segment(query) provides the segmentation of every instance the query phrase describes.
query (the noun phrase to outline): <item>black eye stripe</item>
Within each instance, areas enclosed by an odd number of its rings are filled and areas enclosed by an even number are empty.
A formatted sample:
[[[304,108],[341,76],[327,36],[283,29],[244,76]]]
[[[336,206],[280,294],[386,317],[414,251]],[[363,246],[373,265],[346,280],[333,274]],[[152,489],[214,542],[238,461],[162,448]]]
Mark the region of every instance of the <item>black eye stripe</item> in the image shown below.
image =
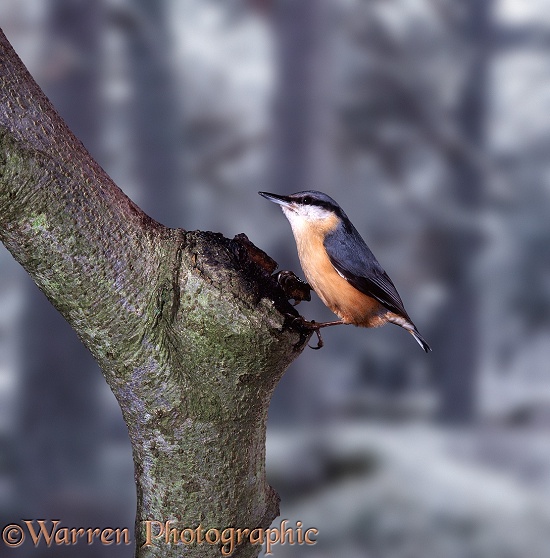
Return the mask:
[[[297,198],[297,202],[302,204],[303,205],[309,205],[316,206],[324,208],[333,208],[332,204],[328,203],[323,200],[319,200],[310,196],[305,196],[301,198]]]
[[[316,199],[309,196],[306,196],[300,200],[302,204],[315,206],[331,211],[337,212],[340,208],[335,206],[327,201],[321,200]]]
[[[328,211],[336,214],[338,217],[343,218],[344,214],[341,208],[336,204],[324,199],[319,199],[310,195],[304,195],[302,196],[295,196],[297,197],[290,196],[290,199],[294,199],[296,203],[298,203],[307,206],[312,206],[319,207]]]

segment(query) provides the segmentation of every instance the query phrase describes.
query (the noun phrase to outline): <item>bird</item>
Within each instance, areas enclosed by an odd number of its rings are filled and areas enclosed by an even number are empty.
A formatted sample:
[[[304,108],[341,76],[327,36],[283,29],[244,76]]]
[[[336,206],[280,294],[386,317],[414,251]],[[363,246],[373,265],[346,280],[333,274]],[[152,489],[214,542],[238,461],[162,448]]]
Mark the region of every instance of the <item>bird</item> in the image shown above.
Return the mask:
[[[343,324],[350,324],[368,328],[379,327],[389,322],[398,325],[410,333],[427,354],[431,349],[410,318],[393,283],[348,217],[336,201],[326,194],[313,190],[307,190],[286,196],[267,192],[257,192],[263,197],[279,205],[290,223],[297,247],[300,263],[308,283],[322,301],[341,320],[314,324],[317,328]]]

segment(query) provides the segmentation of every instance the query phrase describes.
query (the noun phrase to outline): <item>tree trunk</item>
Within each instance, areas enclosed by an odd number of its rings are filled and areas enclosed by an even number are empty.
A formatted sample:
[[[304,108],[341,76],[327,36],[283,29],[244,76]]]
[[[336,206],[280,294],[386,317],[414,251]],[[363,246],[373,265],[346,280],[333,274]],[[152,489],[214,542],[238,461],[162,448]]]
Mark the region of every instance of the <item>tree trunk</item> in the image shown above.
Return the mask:
[[[331,124],[332,62],[331,56],[332,6],[328,0],[284,0],[273,3],[271,16],[276,48],[276,60],[278,77],[273,119],[274,127],[273,147],[271,155],[270,190],[288,194],[308,189],[330,191],[334,176],[333,141]],[[315,420],[318,415],[319,394],[315,393],[305,401],[300,394],[315,391],[304,374],[297,374],[285,379],[279,388],[274,403],[274,413],[291,420],[296,417]],[[293,245],[288,251],[288,257],[295,257],[296,251]]]
[[[225,239],[219,234],[166,228],[147,216],[121,192],[72,134],[17,57],[4,35],[0,33],[0,239],[78,334],[98,362],[121,407],[132,444],[138,497],[136,524],[136,554],[142,556],[218,556],[221,543],[183,546],[159,542],[143,547],[146,522],[175,520],[172,527],[211,529],[267,527],[278,514],[278,498],[265,479],[265,430],[268,406],[273,389],[292,360],[297,357],[307,336],[291,329],[285,315],[296,314],[271,276],[273,261],[243,238]],[[256,556],[261,548],[242,544],[235,556]]]
[[[176,102],[176,93],[173,75],[167,62],[170,58],[168,51],[170,45],[168,23],[168,9],[166,0],[134,0],[130,6],[137,20],[127,33],[129,61],[133,95],[131,125],[136,154],[135,167],[135,175],[139,180],[143,206],[148,213],[154,217],[162,216],[163,221],[170,224],[180,222],[182,214],[181,193],[181,181],[178,170],[178,155],[181,149],[182,123],[180,104]]]
[[[22,390],[21,430],[27,433],[22,450],[24,457],[21,461],[18,492],[23,500],[37,507],[52,498],[52,494],[61,494],[60,488],[64,482],[84,486],[97,466],[100,442],[105,434],[101,431],[102,420],[97,403],[91,396],[100,380],[93,372],[97,367],[86,350],[62,319],[52,319],[53,310],[42,294],[29,282],[23,327],[25,335],[21,358]],[[72,3],[62,0],[50,1],[47,20],[49,41],[44,41],[44,51],[49,53],[63,51],[71,54],[70,62],[59,62],[60,70],[50,73],[53,77],[44,89],[64,109],[63,114],[76,134],[81,138],[92,153],[98,153],[99,72],[97,62],[100,37],[98,21],[100,8],[96,1]],[[44,63],[55,64],[56,56],[44,58]],[[49,455],[55,455],[55,459],[43,459]],[[82,373],[75,374],[76,364]],[[47,374],[47,370],[55,370],[56,374]],[[97,485],[88,489],[97,492]],[[36,467],[36,462],[41,462],[41,467]]]
[[[440,313],[442,322],[448,323],[451,316],[452,334],[440,335],[439,342],[435,339],[433,345],[439,347],[434,353],[435,368],[442,371],[440,382],[440,405],[439,418],[444,422],[457,425],[470,423],[476,416],[475,394],[479,360],[478,302],[477,286],[472,275],[472,261],[478,256],[480,240],[479,232],[475,227],[456,228],[449,233],[446,242],[446,270],[449,292],[447,303]],[[464,86],[457,116],[461,134],[475,151],[482,150],[484,141],[484,122],[486,110],[487,55],[491,8],[491,1],[468,0],[465,4],[464,35],[468,40],[468,47],[473,50],[473,59]],[[454,173],[454,182],[456,203],[468,216],[477,213],[482,199],[483,174],[478,164],[460,152],[451,157]]]
[[[331,183],[333,170],[332,143],[332,132],[330,117],[332,66],[330,58],[331,36],[331,4],[326,0],[302,0],[298,2],[285,0],[275,4],[274,17],[274,27],[277,47],[278,87],[275,111],[275,139],[272,176],[274,184],[283,185],[289,193],[310,189],[325,191]]]

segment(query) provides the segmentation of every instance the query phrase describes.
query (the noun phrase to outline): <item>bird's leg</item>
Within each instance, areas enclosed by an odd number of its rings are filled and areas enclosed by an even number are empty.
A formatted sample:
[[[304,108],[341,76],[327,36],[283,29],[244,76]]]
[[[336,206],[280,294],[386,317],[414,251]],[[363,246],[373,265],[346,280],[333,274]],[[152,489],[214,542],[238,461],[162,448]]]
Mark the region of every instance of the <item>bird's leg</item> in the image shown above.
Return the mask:
[[[309,321],[305,320],[302,316],[296,317],[292,316],[293,322],[298,322],[300,326],[310,331],[314,331],[318,338],[318,342],[316,347],[312,347],[311,345],[307,345],[312,349],[317,350],[323,347],[324,343],[321,336],[320,331],[321,328],[344,324],[344,322],[340,320],[327,322],[321,322]]]
[[[314,330],[318,338],[318,341],[317,346],[314,347],[308,344],[308,347],[312,348],[314,350],[318,350],[324,346],[324,343],[321,336],[319,329],[315,329],[317,330]]]
[[[310,321],[305,320],[301,315],[297,317],[293,317],[293,320],[300,322],[300,325],[304,326],[306,329],[315,331],[325,327],[328,327],[338,325],[342,325],[345,323],[341,320],[332,321],[326,322],[315,322],[314,320]]]
[[[342,325],[345,323],[341,320],[335,320],[337,321],[322,322],[318,323],[313,321],[312,324],[312,329],[316,329],[317,330],[321,328],[333,326],[338,325]]]
[[[313,321],[311,324],[312,328],[315,332],[318,338],[318,343],[316,347],[312,347],[311,345],[307,345],[312,349],[317,350],[323,347],[324,343],[321,336],[320,331],[321,328],[344,324],[344,322],[340,320],[335,321],[325,322],[318,323]]]

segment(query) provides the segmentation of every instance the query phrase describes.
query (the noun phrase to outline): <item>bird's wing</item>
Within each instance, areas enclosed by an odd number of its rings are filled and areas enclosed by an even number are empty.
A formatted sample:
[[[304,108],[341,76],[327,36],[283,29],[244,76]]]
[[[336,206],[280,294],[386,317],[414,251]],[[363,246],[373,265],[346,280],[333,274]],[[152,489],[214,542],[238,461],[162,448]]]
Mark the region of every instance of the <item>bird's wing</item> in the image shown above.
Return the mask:
[[[331,263],[341,276],[347,280],[353,287],[365,294],[374,298],[389,310],[410,320],[399,295],[392,281],[380,265],[373,254],[354,227],[347,230],[340,229],[327,236],[324,244]]]

